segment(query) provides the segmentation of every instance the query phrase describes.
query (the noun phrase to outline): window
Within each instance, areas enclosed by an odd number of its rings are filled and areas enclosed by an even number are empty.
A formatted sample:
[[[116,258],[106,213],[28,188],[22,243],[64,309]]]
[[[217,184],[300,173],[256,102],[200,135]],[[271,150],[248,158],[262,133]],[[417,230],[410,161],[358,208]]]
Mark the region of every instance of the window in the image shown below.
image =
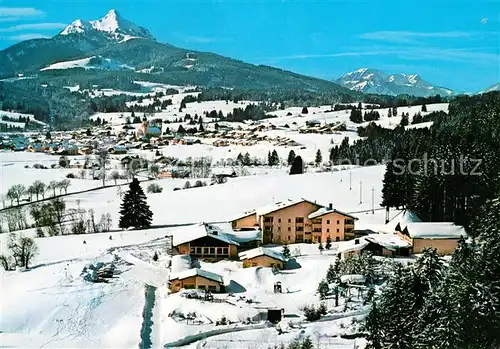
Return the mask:
[[[214,247],[210,247],[209,250],[209,254],[214,255],[215,253],[215,248]]]
[[[305,228],[301,226],[297,226],[296,229],[296,231],[298,231],[302,232],[304,229]]]
[[[323,230],[320,228],[314,228],[313,231],[316,232],[320,232]]]
[[[196,254],[201,254],[199,255],[203,254],[203,248],[199,247],[196,247]]]
[[[198,285],[198,287],[196,288],[203,290],[207,289],[206,288],[206,286],[204,285]]]
[[[194,284],[185,284],[184,287],[186,289],[193,289],[195,288]]]
[[[303,223],[304,222],[304,218],[302,217],[296,217],[295,221],[297,222],[295,223]]]
[[[291,227],[288,227],[288,231],[291,231]]]
[[[196,252],[195,247],[191,247],[190,249],[190,253],[193,254],[197,253]]]
[[[279,218],[278,221],[278,223],[281,223],[281,218]]]
[[[337,233],[339,233],[339,229],[338,228],[336,229]]]
[[[291,219],[289,217],[288,222],[289,223],[291,223]]]
[[[281,228],[279,225],[277,228],[278,232],[281,232]]]
[[[338,235],[336,238],[336,241],[340,241],[340,237]]]
[[[223,247],[223,254],[228,255],[229,253],[229,248],[227,247]]]
[[[222,247],[218,247],[217,250],[217,254],[223,254],[223,248]]]
[[[341,221],[337,220],[337,225],[341,223],[339,222]]]
[[[252,267],[253,267],[257,266],[257,262],[252,262]]]
[[[330,231],[328,227],[327,229],[327,233],[331,232]]]
[[[213,285],[209,285],[208,288],[209,291],[215,291],[213,292],[217,291],[217,287]]]
[[[330,220],[327,220],[327,224],[330,224]]]
[[[272,223],[273,221],[273,217],[265,217],[264,220],[265,223]]]
[[[291,239],[290,234],[288,237],[289,242]]]

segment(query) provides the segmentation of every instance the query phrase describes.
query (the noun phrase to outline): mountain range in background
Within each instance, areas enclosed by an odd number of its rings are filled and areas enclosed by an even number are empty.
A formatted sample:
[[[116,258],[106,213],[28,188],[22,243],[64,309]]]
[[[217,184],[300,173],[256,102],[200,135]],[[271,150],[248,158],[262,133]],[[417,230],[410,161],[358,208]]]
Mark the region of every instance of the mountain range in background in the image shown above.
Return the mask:
[[[87,81],[91,74],[97,77],[99,70],[113,71],[122,76],[127,75],[129,81],[151,79],[157,82],[214,87],[257,89],[266,89],[271,88],[305,90],[312,92],[327,92],[343,96],[356,96],[357,94],[330,81],[303,75],[267,66],[250,64],[211,53],[189,50],[158,42],[148,30],[125,19],[115,10],[111,10],[101,19],[93,21],[76,20],[59,34],[50,39],[34,39],[18,43],[0,52],[0,78],[11,78],[21,75],[28,76],[43,76],[49,83],[51,77],[65,75],[69,83],[80,83],[71,76],[74,70],[81,76],[84,69]]]
[[[433,96],[438,94],[442,96],[449,96],[455,93],[451,89],[435,86],[422,79],[418,74],[406,74],[402,73],[394,74],[388,74],[379,70],[366,68],[362,68],[344,75],[335,81],[337,83],[351,90],[366,93],[393,95],[398,95],[405,94],[424,97]]]
[[[448,96],[455,94],[451,89],[432,85],[424,80],[417,74],[388,74],[378,70],[365,68],[348,73],[333,82],[263,65],[255,65],[211,53],[193,51],[158,42],[147,29],[125,19],[115,10],[110,10],[102,19],[91,21],[75,20],[55,37],[47,39],[33,39],[18,43],[0,52],[0,78],[10,81],[18,76],[43,78],[45,84],[63,76],[67,84],[71,83],[78,84],[84,75],[85,82],[89,84],[92,80],[103,80],[101,70],[120,75],[120,79],[129,81],[150,79],[156,82],[214,87],[249,89],[271,89],[305,91],[309,93],[326,92],[340,100],[359,98],[362,93],[393,95],[405,94],[424,97],[437,95]],[[498,85],[489,89],[499,89]]]

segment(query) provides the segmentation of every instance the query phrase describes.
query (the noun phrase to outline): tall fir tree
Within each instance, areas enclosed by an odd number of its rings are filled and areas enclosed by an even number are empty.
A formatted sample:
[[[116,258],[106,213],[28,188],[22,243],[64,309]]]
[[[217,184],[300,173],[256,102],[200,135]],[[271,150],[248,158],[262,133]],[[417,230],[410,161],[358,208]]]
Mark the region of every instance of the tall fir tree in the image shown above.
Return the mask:
[[[151,226],[153,214],[148,206],[144,192],[137,178],[134,178],[130,184],[129,189],[125,194],[121,205],[120,214],[119,227],[122,229],[126,229],[132,227],[139,229],[149,228]]]

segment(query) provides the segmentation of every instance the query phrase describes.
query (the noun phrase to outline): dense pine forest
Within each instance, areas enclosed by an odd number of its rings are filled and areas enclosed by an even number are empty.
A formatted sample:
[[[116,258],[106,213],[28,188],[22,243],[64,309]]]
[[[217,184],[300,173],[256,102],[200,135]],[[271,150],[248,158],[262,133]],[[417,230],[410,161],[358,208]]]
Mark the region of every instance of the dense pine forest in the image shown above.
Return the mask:
[[[461,241],[449,264],[444,263],[433,250],[427,249],[417,262],[407,267],[399,266],[375,300],[365,323],[371,348],[474,349],[491,349],[500,347],[500,166],[500,93],[490,93],[485,95],[458,98],[451,103],[449,115],[440,117],[430,130],[394,131],[376,131],[367,138],[352,147],[344,146],[342,152],[361,150],[371,146],[376,157],[387,151],[394,162],[388,162],[384,182],[384,205],[413,208],[425,221],[452,221],[466,225],[468,233],[474,239],[472,243]],[[400,175],[399,159],[406,171]],[[409,171],[413,159],[421,160],[413,162],[415,168]],[[436,172],[433,160],[438,163]],[[427,161],[427,171],[423,168]]]
[[[346,139],[341,145],[331,148],[330,159],[335,163],[358,163],[362,165],[371,165],[383,162],[387,163],[383,192],[383,206],[411,208],[425,221],[452,221],[469,227],[487,200],[495,197],[500,189],[500,96],[499,92],[470,97],[466,96],[456,98],[450,103],[449,114],[435,113],[429,118],[435,123],[431,129],[414,129],[406,130],[401,126],[393,130],[384,129],[373,124],[359,130],[360,135],[367,137],[350,145]]]

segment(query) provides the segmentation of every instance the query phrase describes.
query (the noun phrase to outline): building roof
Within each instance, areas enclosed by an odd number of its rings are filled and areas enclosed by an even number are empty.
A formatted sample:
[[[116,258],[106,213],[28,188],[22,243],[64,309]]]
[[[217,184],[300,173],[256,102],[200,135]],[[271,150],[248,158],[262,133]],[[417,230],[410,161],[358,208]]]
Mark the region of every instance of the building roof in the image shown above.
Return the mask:
[[[407,225],[407,224],[412,223],[421,222],[421,220],[414,212],[407,210],[402,211],[386,224],[381,228],[380,232],[387,233],[393,233],[397,231],[398,225],[402,232]]]
[[[250,211],[245,212],[242,214],[236,217],[231,221],[233,221],[244,218],[249,216],[254,215],[258,212],[255,209]]]
[[[230,244],[239,246],[239,243],[233,239],[231,235],[226,233],[216,226],[206,223],[199,223],[177,229],[172,232],[173,240],[173,246],[177,246],[207,236],[224,242]]]
[[[147,129],[147,133],[161,133],[161,129],[157,127],[148,127]]]
[[[283,262],[285,261],[285,259],[281,253],[268,248],[262,247],[258,247],[260,248],[257,248],[246,251],[239,253],[239,256],[240,260],[254,258],[260,256],[264,256],[264,255],[274,259],[279,260]]]
[[[344,253],[348,252],[361,250],[366,247],[369,243],[365,238],[358,238],[356,239],[342,242],[338,244],[337,251],[339,253]],[[358,243],[355,242],[357,241]]]
[[[328,206],[324,206],[326,207],[322,207],[316,211],[310,214],[309,214],[308,218],[311,219],[318,218],[323,216],[327,214],[333,213],[337,213],[341,215],[355,219],[357,219],[357,218],[347,213],[337,210],[333,208],[330,209]]]
[[[228,235],[232,238],[232,240],[237,242],[240,243],[244,243],[252,241],[261,241],[262,239],[262,231],[259,229],[253,229],[249,230],[242,230],[237,232],[231,233],[225,233]]]
[[[173,274],[183,272],[190,269],[191,267],[191,263],[192,261],[190,256],[186,254],[182,254],[184,255],[174,255],[171,260],[171,271]]]
[[[410,243],[406,240],[396,234],[370,234],[364,237],[367,241],[377,244],[389,250],[394,251],[399,248],[406,248],[410,247]]]
[[[405,228],[403,232],[412,238],[431,239],[457,239],[462,236],[467,237],[466,231],[463,226],[457,225],[451,222],[435,222],[431,223],[423,222],[418,222],[414,223],[408,223]]]
[[[314,202],[302,198],[294,200],[290,199],[262,207],[256,210],[257,215],[260,216],[268,214],[285,208],[290,207],[303,202],[307,202],[317,206],[319,207],[323,206]]]
[[[199,276],[208,279],[222,284],[223,282],[222,276],[199,268],[192,268],[194,269],[189,269],[178,273],[174,273],[170,275],[170,280],[176,280],[174,279],[182,280],[191,277],[195,276]]]

